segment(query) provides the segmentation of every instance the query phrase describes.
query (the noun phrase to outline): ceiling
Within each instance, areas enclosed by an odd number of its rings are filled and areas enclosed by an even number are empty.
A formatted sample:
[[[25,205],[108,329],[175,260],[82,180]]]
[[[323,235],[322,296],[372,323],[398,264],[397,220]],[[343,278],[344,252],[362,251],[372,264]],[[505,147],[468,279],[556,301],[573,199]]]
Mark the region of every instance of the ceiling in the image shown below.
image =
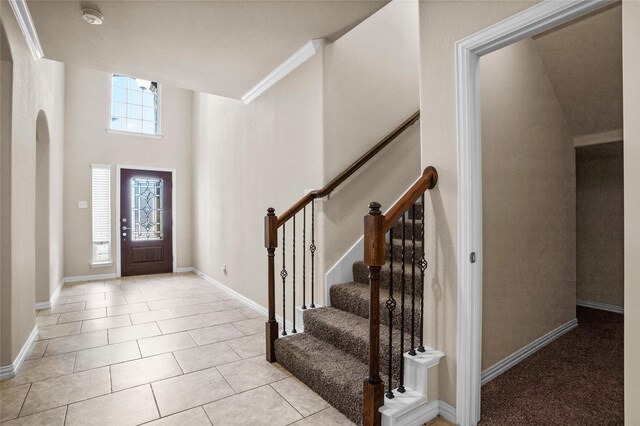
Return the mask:
[[[573,135],[578,136],[603,132],[622,128],[623,123],[622,84],[622,29],[621,8],[619,3],[598,12],[587,16],[535,37],[537,47]]]
[[[334,41],[385,5],[389,1],[321,1],[187,1],[183,0],[171,1],[116,1],[102,0],[89,2],[50,0],[27,0],[46,58],[109,72],[115,72],[186,88],[238,99],[310,39],[323,38]],[[81,11],[83,6],[99,10],[106,18],[101,26],[90,25],[83,21]]]

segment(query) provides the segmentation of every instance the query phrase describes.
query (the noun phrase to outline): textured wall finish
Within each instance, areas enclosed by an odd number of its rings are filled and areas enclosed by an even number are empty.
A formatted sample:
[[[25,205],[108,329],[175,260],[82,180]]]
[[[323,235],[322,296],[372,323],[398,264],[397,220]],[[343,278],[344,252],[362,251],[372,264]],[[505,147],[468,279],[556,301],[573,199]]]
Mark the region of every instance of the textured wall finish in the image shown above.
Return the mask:
[[[576,148],[577,209],[577,299],[624,307],[624,196],[623,173],[623,142],[615,142],[585,147]]]
[[[437,168],[439,175],[439,185],[428,195],[426,233],[431,236],[426,249],[430,266],[427,270],[426,285],[432,289],[431,295],[427,296],[425,310],[429,315],[425,320],[425,335],[427,344],[445,352],[446,356],[439,365],[440,399],[455,407],[456,384],[457,288],[457,254],[457,164],[455,86],[455,45],[457,41],[537,3],[525,1],[425,1],[420,3],[420,100],[422,115],[429,118],[421,124],[421,148],[422,168],[432,164]]]
[[[116,165],[168,168],[175,168],[176,208],[177,267],[191,267],[191,120],[192,92],[165,85],[161,86],[162,139],[111,133],[106,131],[110,116],[111,84],[111,74],[75,66],[67,66],[66,81],[66,111],[65,182],[65,276],[76,276],[115,273],[117,231],[116,192]],[[78,209],[78,201],[87,201],[91,206],[91,164],[111,164],[112,250],[114,266],[107,268],[91,268],[92,254],[92,226],[91,209]],[[87,96],[87,87],[91,88],[92,96]]]
[[[3,227],[2,238],[2,320],[0,324],[0,365],[5,366],[13,362],[30,334],[35,324],[35,313],[36,293],[35,289],[36,217],[36,122],[39,111],[44,111],[47,117],[49,132],[49,262],[48,269],[50,274],[48,293],[44,282],[42,296],[46,302],[62,279],[63,230],[62,223],[62,154],[64,147],[64,64],[46,60],[34,61],[8,3],[3,1],[0,5],[2,25],[7,37],[2,42],[3,70],[3,103],[10,84],[12,93],[11,122],[6,128],[11,134],[5,134],[4,120],[9,118],[3,116],[2,159],[2,219],[9,217],[10,234]],[[11,68],[7,59],[12,60],[12,76],[6,74]]]
[[[483,187],[483,291],[482,369],[487,368],[552,330],[575,318],[576,288],[575,173],[573,138],[542,62],[531,39],[526,39],[480,58],[481,88]]]

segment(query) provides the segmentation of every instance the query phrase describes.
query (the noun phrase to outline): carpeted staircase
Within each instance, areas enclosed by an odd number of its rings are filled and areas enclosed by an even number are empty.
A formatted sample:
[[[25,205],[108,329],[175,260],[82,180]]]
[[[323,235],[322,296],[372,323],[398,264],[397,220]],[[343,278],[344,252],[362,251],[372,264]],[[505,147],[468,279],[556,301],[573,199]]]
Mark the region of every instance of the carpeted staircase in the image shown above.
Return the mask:
[[[353,264],[353,282],[333,285],[330,289],[330,306],[305,310],[303,315],[304,323],[304,332],[276,339],[275,346],[276,360],[283,366],[350,419],[357,424],[362,424],[363,381],[368,374],[368,322],[369,300],[368,267],[361,261]],[[390,255],[394,258],[393,277],[394,297],[397,303],[393,318],[393,388],[397,387],[399,378],[400,338],[401,317],[400,312],[402,266],[402,234],[401,221],[394,228],[394,238],[390,245]],[[385,306],[390,282],[390,267],[388,261],[381,273],[380,310],[381,320],[380,341],[380,362],[383,381],[387,384],[388,361],[390,355],[388,341],[388,312]],[[411,285],[412,281],[411,252],[412,222],[410,213],[405,226],[405,318],[404,351],[410,350],[411,314]],[[421,290],[420,272],[417,262],[422,256],[419,231],[421,227],[422,209],[417,207],[415,225],[416,233],[416,265],[415,270],[416,306],[420,306]],[[415,323],[416,337],[419,333],[420,313],[418,308],[415,313]]]

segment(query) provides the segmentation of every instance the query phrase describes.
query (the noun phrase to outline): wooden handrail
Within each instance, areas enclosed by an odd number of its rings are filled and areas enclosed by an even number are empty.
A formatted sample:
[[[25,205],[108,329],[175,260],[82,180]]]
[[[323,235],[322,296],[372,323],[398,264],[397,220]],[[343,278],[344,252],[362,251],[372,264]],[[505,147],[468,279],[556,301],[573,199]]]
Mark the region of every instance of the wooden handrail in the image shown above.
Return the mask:
[[[384,222],[382,232],[384,234],[390,230],[391,228],[399,219],[421,196],[426,190],[435,188],[438,181],[438,175],[436,169],[432,166],[428,166],[423,172],[422,176],[414,184],[396,203],[384,216]]]
[[[322,198],[327,196],[377,154],[417,121],[420,117],[420,112],[419,110],[400,125],[348,167],[320,190],[311,191],[303,197],[291,207],[278,217],[277,226],[279,227],[316,198]]]

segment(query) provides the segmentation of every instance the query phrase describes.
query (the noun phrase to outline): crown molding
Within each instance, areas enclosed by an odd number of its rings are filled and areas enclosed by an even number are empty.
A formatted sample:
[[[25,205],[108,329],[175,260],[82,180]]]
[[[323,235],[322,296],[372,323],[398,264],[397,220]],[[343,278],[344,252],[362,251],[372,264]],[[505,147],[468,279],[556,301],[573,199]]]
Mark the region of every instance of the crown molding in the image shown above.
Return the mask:
[[[324,43],[324,39],[313,39],[308,42],[301,48],[288,58],[245,94],[240,98],[244,103],[248,104],[283,78],[316,54],[317,52]]]
[[[9,3],[13,11],[19,26],[24,36],[32,55],[36,61],[44,57],[44,53],[38,37],[36,29],[30,14],[28,6],[25,0],[9,0]]]

